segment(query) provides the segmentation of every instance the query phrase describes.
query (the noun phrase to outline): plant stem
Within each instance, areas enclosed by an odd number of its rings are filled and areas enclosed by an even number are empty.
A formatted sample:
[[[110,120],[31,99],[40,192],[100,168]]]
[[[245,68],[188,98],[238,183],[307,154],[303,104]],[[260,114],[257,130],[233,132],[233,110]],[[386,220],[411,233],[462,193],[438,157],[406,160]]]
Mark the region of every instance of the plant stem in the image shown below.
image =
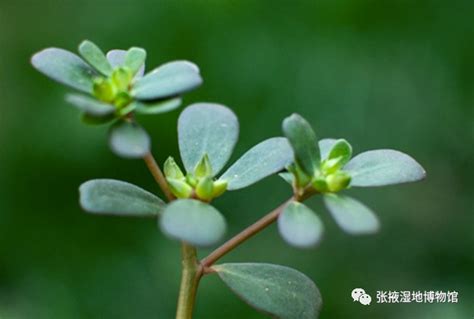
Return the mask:
[[[241,244],[242,243],[262,230],[274,222],[278,217],[283,210],[287,203],[293,200],[293,197],[288,200],[253,224],[248,227],[216,249],[200,262],[205,272],[208,267],[213,265],[216,261]]]
[[[175,199],[175,198],[171,192],[165,178],[163,173],[160,168],[152,154],[149,151],[143,158],[149,170],[160,187],[164,194],[170,202],[171,201]]]
[[[182,241],[182,268],[181,281],[177,308],[176,319],[192,319],[192,315],[194,307],[197,290],[200,279],[202,276],[202,267],[198,262],[196,248]],[[151,153],[150,151],[143,158],[149,170],[165,195],[170,202],[176,199],[171,192],[161,169]]]
[[[202,275],[202,268],[197,259],[196,248],[183,242],[182,245],[182,269],[181,282],[177,307],[176,319],[192,319],[192,316],[199,282]]]

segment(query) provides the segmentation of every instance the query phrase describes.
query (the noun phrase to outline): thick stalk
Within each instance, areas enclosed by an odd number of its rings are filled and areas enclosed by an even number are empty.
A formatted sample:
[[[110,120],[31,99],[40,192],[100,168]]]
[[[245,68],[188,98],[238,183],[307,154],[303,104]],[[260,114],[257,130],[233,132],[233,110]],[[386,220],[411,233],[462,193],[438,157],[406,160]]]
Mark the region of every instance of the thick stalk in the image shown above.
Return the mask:
[[[180,288],[177,308],[176,319],[192,319],[192,315],[198,286],[200,279],[202,276],[202,267],[198,262],[196,248],[184,242],[182,244],[182,271]],[[161,169],[151,153],[147,153],[143,158],[150,172],[169,201],[175,200],[175,198],[171,192]]]
[[[192,246],[182,242],[182,269],[181,282],[177,307],[176,319],[192,319],[192,316],[199,282],[202,275],[202,268],[198,262],[197,258],[196,249]]]

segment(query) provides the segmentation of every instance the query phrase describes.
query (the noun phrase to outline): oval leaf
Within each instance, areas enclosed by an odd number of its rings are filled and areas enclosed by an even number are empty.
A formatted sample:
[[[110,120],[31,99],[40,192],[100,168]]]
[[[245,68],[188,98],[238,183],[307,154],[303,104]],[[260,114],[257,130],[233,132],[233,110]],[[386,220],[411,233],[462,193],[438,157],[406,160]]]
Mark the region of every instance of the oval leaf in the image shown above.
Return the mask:
[[[286,138],[280,137],[275,137],[266,140],[253,147],[248,151],[231,166],[219,179],[224,180],[228,182],[227,190],[234,190],[246,187],[262,179],[283,169],[292,162],[293,156],[293,151]]]
[[[218,210],[211,206],[200,201],[191,199],[182,199],[171,202],[165,209],[160,220],[161,229],[167,235],[172,238],[182,240],[197,246],[209,246],[214,244],[221,240],[225,233],[226,229],[225,219]]]
[[[109,144],[113,152],[117,155],[127,158],[140,158],[146,155],[150,150],[150,138],[144,129],[136,124],[124,121],[121,121],[111,127],[109,139]]]
[[[308,207],[301,203],[293,201],[287,205],[281,214],[278,219],[278,228],[281,235],[288,244],[301,248],[309,248],[314,246],[319,242],[322,237],[324,227],[319,217]]]
[[[113,68],[116,68],[125,65],[125,61],[127,53],[127,51],[125,50],[115,49],[108,52],[106,56],[109,62]],[[145,64],[142,64],[138,71],[137,72],[134,79],[136,80],[144,75],[145,68]]]
[[[179,107],[182,103],[182,99],[180,97],[166,100],[161,100],[157,102],[149,103],[145,103],[138,101],[132,102],[136,104],[136,112],[143,114],[159,114],[171,111]]]
[[[80,110],[90,115],[100,117],[106,116],[114,113],[116,109],[112,105],[105,103],[99,101],[91,97],[83,95],[77,94],[68,94],[66,97],[66,101],[72,104]]]
[[[350,173],[352,178],[351,186],[358,186],[362,187],[379,186],[412,182],[423,179],[427,174],[421,165],[408,155],[395,150],[385,149],[364,152],[354,157],[343,169]]]
[[[82,57],[93,67],[98,71],[104,75],[107,76],[111,75],[112,71],[112,67],[107,59],[105,55],[99,47],[91,41],[86,40],[81,43],[79,47],[79,51]]]
[[[47,76],[61,83],[81,91],[88,93],[92,93],[93,81],[93,77],[97,74],[94,70],[78,56],[68,51],[57,48],[47,48],[33,55],[31,62],[36,69]]]
[[[233,112],[228,108],[222,105],[209,103],[198,103],[187,107],[181,114],[178,121],[178,126],[179,148],[183,163],[188,173],[193,173],[195,167],[204,155],[207,154],[211,163],[213,175],[214,176],[224,167],[231,155],[238,138],[239,126],[237,118]]]
[[[146,100],[164,98],[179,95],[195,88],[202,84],[202,79],[199,73],[199,70],[195,64],[187,61],[175,61],[163,65],[146,75],[135,83],[132,93],[133,96],[137,98]]]
[[[326,206],[339,226],[346,232],[353,235],[358,235],[376,233],[379,229],[380,225],[377,217],[372,210],[360,202],[352,198],[345,196],[333,194],[324,195],[324,201]]]
[[[146,52],[143,48],[133,47],[129,49],[125,55],[124,65],[129,68],[133,75],[135,75],[140,69],[144,64],[146,59]]]
[[[165,204],[162,200],[151,193],[139,187],[129,183],[121,181],[109,179],[96,179],[84,183],[79,187],[80,197],[80,205],[87,212],[99,214],[128,216],[145,217],[152,217],[157,215],[164,208]]]
[[[308,122],[304,118],[297,114],[292,114],[283,121],[283,130],[284,134],[288,139],[294,151],[295,160],[308,176],[314,176],[315,168],[319,166],[319,153],[318,144],[315,133]]]
[[[213,268],[228,287],[241,298],[251,306],[275,318],[286,319],[313,319],[318,318],[322,302],[321,294],[312,280],[305,275],[293,269],[286,267],[277,265],[260,263],[229,263],[213,266]]]

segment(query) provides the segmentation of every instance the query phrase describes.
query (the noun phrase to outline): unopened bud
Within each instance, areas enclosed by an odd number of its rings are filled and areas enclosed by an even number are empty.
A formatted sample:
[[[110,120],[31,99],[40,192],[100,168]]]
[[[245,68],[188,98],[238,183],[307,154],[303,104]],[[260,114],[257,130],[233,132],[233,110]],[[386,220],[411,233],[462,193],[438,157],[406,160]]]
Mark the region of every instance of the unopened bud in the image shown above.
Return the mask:
[[[184,179],[184,175],[181,170],[180,168],[175,161],[173,157],[168,157],[164,164],[164,173],[167,178],[177,179],[180,180]]]
[[[191,186],[189,185],[184,181],[178,179],[168,178],[167,177],[167,181],[171,191],[177,198],[189,198],[192,196],[193,190]]]
[[[212,197],[214,198],[218,197],[224,193],[227,189],[228,184],[227,181],[222,180],[218,180],[214,182],[213,187],[213,193]]]
[[[351,179],[351,177],[348,173],[341,171],[339,171],[326,177],[327,185],[328,183],[328,188],[330,192],[337,192],[348,187],[350,183]]]
[[[205,177],[200,180],[199,181],[196,187],[196,195],[201,199],[207,201],[211,200],[213,197],[214,184],[212,178],[208,177]]]
[[[194,170],[194,176],[199,179],[204,177],[208,177],[212,176],[212,168],[207,154],[204,154],[201,159],[196,166]]]
[[[112,102],[115,98],[117,91],[115,85],[109,79],[99,78],[94,81],[93,88],[93,92],[94,96],[98,98],[99,100],[107,102]]]

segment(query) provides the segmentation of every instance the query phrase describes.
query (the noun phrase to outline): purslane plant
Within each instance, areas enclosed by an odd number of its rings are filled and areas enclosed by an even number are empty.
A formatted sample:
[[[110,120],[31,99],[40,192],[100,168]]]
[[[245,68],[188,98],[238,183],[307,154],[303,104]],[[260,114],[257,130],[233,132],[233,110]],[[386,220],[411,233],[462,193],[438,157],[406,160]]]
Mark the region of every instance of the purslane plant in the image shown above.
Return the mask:
[[[170,156],[164,164],[164,174],[151,153],[151,141],[145,130],[136,123],[134,113],[156,114],[173,110],[181,104],[181,95],[203,83],[197,66],[188,61],[177,61],[164,64],[143,76],[146,54],[144,49],[113,50],[105,54],[92,42],[84,40],[79,47],[80,57],[63,49],[49,48],[34,55],[31,61],[34,67],[51,78],[87,94],[70,94],[65,99],[81,111],[85,122],[96,124],[114,122],[110,130],[109,146],[117,155],[128,158],[142,158],[165,195],[166,201],[139,187],[123,181],[107,179],[98,179],[85,182],[79,188],[81,206],[87,213],[157,218],[159,227],[165,235],[182,242],[182,275],[176,315],[176,319],[191,319],[200,278],[215,273],[229,288],[250,305],[274,318],[291,319],[304,319],[317,318],[322,304],[320,292],[311,279],[296,270],[283,266],[260,263],[233,263],[215,264],[218,260],[257,233],[276,221],[282,238],[292,246],[303,248],[314,247],[323,235],[323,225],[317,214],[302,202],[311,196],[321,195],[328,210],[342,229],[352,235],[375,233],[379,228],[379,221],[371,209],[358,201],[340,193],[352,187],[372,187],[417,181],[425,177],[425,171],[412,157],[394,150],[375,150],[362,153],[352,158],[352,146],[344,139],[318,139],[309,123],[299,115],[293,114],[283,121],[283,137],[272,137],[261,142],[250,149],[222,173],[238,140],[239,126],[237,118],[229,108],[215,103],[194,103],[183,110],[178,121],[178,141],[182,167]],[[272,211],[218,247],[201,261],[197,256],[197,247],[212,246],[220,242],[226,231],[225,215],[212,205],[212,201],[226,192],[245,188],[276,172],[292,186],[293,195]]]

